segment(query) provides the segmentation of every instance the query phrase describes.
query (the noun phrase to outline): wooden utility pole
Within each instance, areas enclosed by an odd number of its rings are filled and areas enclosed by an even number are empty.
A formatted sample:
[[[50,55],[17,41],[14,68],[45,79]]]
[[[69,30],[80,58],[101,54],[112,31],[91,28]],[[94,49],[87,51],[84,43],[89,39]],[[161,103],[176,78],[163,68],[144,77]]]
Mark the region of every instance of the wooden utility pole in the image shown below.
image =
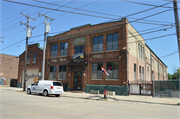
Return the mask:
[[[46,46],[46,39],[47,41],[46,37],[47,33],[51,32],[50,31],[50,27],[48,22],[47,24],[47,19],[55,20],[53,19],[55,18],[51,18],[44,14],[42,14],[38,12],[38,14],[44,16],[45,18],[45,28],[44,39],[44,43],[43,56],[43,61],[42,72],[42,76],[41,80],[44,80],[45,78],[45,60]]]
[[[23,90],[24,92],[26,88],[26,69],[27,65],[26,67],[27,63],[27,59],[28,47],[28,38],[31,37],[32,34],[31,29],[31,28],[34,29],[35,27],[29,25],[29,21],[31,21],[29,19],[36,21],[37,20],[30,17],[29,18],[29,14],[27,15],[22,14],[22,13],[21,11],[21,15],[25,16],[27,19],[27,24],[25,23],[20,22],[22,26],[23,23],[26,27],[27,25],[26,39],[26,48],[25,57],[25,61],[24,74],[24,83],[23,81],[24,85]]]
[[[177,0],[173,0],[174,11],[175,21],[176,26],[177,40],[178,45],[179,57],[179,62],[180,60],[180,27],[179,18],[178,11]],[[180,75],[179,73],[179,77],[180,79]],[[180,103],[177,104],[180,105]]]

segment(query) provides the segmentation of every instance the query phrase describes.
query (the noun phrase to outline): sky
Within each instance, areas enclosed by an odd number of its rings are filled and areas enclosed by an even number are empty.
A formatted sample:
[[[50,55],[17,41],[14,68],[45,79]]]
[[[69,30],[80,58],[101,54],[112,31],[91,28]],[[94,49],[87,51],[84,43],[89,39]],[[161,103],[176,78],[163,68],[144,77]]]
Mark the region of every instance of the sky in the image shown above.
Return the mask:
[[[43,47],[44,33],[44,24],[45,18],[42,16],[38,16],[38,12],[45,14],[50,17],[56,19],[52,21],[48,20],[51,24],[51,30],[47,36],[52,36],[63,32],[72,29],[70,28],[81,26],[86,24],[90,24],[92,25],[110,21],[120,20],[122,18],[127,17],[129,22],[131,22],[132,26],[140,33],[145,40],[146,43],[163,62],[167,65],[168,69],[168,73],[173,74],[174,68],[179,68],[179,57],[178,50],[176,31],[174,15],[174,11],[173,8],[159,7],[154,8],[156,4],[158,6],[165,4],[167,4],[163,6],[173,7],[173,3],[172,0],[129,0],[125,1],[121,0],[44,0],[44,2],[55,4],[53,5],[35,1],[31,0],[14,0],[17,2],[29,4],[39,6],[62,10],[73,12],[87,14],[85,15],[72,13],[53,10],[30,6],[9,2],[0,0],[0,37],[5,37],[0,39],[2,41],[5,43],[0,42],[0,53],[17,56],[21,55],[25,50],[26,26],[20,24],[20,22],[27,23],[26,17],[20,14],[21,12],[25,15],[29,14],[30,17],[34,19],[36,18],[36,21],[32,20],[30,21],[29,25],[36,27],[36,28],[32,30],[32,36],[33,37],[29,38],[28,44],[40,43],[40,46]],[[62,5],[75,8],[84,9],[80,10],[59,6],[56,5]],[[140,3],[144,3],[147,5],[133,3],[131,1]],[[180,1],[178,0],[178,7],[180,7]],[[143,19],[135,22],[135,20],[143,18]],[[152,15],[151,17],[144,18],[144,17]],[[152,10],[145,11],[150,8]],[[138,14],[134,14],[134,13],[142,12]],[[157,15],[153,15],[153,14],[159,13]],[[94,12],[88,12],[92,10]],[[164,35],[166,37],[160,37]],[[175,35],[168,35],[173,34]]]

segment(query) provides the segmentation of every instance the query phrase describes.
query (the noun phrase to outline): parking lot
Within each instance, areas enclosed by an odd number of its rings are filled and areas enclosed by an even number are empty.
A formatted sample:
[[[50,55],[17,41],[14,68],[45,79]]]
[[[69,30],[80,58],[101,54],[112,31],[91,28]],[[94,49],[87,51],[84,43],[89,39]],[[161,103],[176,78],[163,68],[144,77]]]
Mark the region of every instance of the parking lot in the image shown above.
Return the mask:
[[[157,119],[175,119],[180,118],[180,106],[171,105],[151,104],[142,103],[126,101],[113,101],[97,100],[93,100],[73,98],[61,96],[59,97],[52,96],[48,97],[40,96],[35,94],[31,95],[27,95],[25,92],[21,92],[12,90],[8,90],[1,88],[0,89],[0,118],[5,119],[60,119],[58,118],[65,119],[72,119],[76,118],[81,119],[93,119],[91,118],[98,119],[136,119],[143,118],[152,119],[150,118]]]

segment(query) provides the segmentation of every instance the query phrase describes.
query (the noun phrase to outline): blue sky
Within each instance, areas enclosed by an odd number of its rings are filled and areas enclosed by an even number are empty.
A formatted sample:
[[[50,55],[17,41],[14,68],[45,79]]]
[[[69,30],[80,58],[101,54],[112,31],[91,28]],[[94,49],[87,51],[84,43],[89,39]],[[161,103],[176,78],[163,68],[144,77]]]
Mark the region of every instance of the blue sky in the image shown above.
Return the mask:
[[[0,53],[18,56],[25,50],[26,27],[24,25],[20,26],[20,21],[26,23],[27,21],[25,17],[19,13],[22,13],[26,15],[29,14],[29,16],[36,19],[36,21],[30,21],[30,26],[37,26],[32,32],[32,38],[29,38],[29,44],[40,43],[40,46],[43,47],[44,31],[44,17],[38,17],[38,12],[46,14],[50,17],[56,19],[51,22],[51,30],[49,36],[55,35],[58,33],[72,29],[71,28],[87,24],[96,24],[109,21],[114,21],[110,18],[118,19],[120,15],[122,17],[148,9],[155,7],[151,6],[137,4],[123,1],[119,0],[61,0],[44,0],[47,2],[56,4],[65,5],[71,7],[79,8],[87,10],[110,14],[112,15],[106,15],[94,13],[57,6],[49,4],[46,4],[30,0],[26,1],[22,0],[15,0],[18,2],[30,4],[52,8],[57,8],[63,10],[99,16],[107,17],[109,18],[101,18],[95,17],[76,14],[62,12],[58,11],[50,10],[29,6],[13,3],[8,2],[0,0],[0,36],[5,38],[0,40],[5,42],[4,43],[0,42]],[[151,33],[146,34],[142,35],[145,40],[151,38],[176,33],[176,29],[175,27],[160,25],[161,24],[170,25],[175,23],[174,17],[174,13],[173,8],[164,8],[161,7],[154,9],[138,14],[127,17],[129,21],[142,18],[153,14],[161,12],[165,10],[171,9],[172,10],[150,17],[143,20],[138,21],[142,23],[134,22],[131,23],[140,34],[151,32]],[[175,34],[170,36],[164,37],[156,39],[146,41],[147,44],[156,54],[168,67],[168,72],[172,74],[174,67],[179,68],[179,57],[178,53],[171,55],[167,57],[162,57],[167,55],[178,51],[177,38]],[[155,5],[160,5],[170,3],[165,6],[173,7],[173,2],[169,1],[157,0],[128,0],[131,1]],[[42,35],[39,37],[33,37],[33,36]],[[152,32],[152,31],[159,30],[161,31]],[[165,30],[161,30],[159,29],[167,29]],[[180,7],[179,4],[178,2],[178,7]],[[154,24],[147,24],[152,23]]]

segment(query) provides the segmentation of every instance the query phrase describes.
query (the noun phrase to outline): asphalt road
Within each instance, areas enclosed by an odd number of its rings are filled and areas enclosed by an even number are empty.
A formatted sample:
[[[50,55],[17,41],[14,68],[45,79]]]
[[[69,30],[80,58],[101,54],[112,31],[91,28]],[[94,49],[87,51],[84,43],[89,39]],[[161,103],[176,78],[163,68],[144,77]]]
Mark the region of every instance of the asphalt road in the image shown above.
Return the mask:
[[[13,91],[13,90],[0,89],[0,119],[142,119],[180,119],[180,106],[167,105],[153,104],[146,104],[134,102],[114,101],[101,101],[82,99],[63,97],[58,97],[52,96],[48,97],[40,96],[35,94],[31,95],[28,95],[24,92]]]

